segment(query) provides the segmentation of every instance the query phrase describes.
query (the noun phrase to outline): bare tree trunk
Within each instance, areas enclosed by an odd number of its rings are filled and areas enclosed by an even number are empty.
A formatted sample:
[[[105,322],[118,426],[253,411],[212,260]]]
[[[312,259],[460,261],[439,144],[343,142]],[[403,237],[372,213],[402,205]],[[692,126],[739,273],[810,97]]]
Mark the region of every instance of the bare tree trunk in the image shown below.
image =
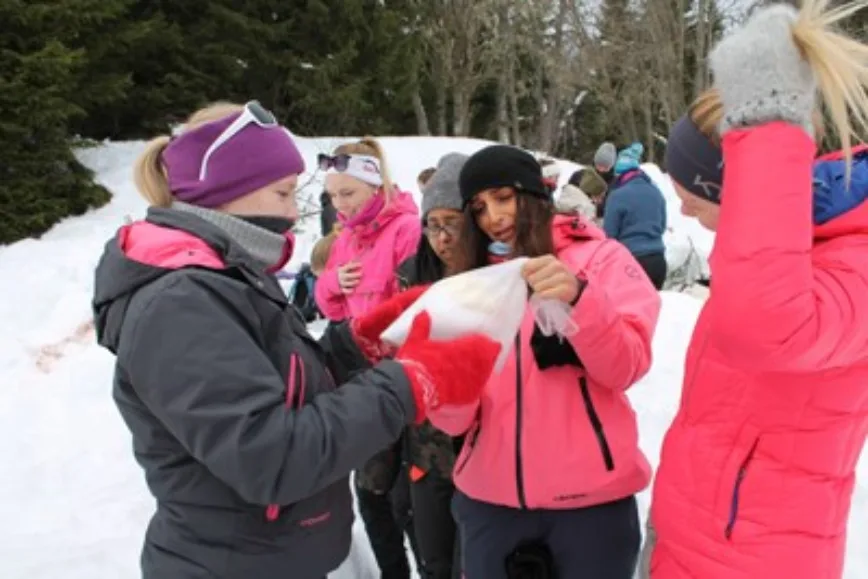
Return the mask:
[[[496,104],[496,127],[499,142],[506,144],[510,143],[510,122],[508,94],[511,88],[514,56],[514,37],[510,29],[509,1],[501,1],[498,5],[497,43],[503,48],[504,53],[500,61],[500,69],[498,73],[498,90]]]
[[[710,24],[708,20],[711,11],[709,5],[712,0],[697,0],[697,22],[695,36],[695,46],[694,53],[697,58],[697,64],[694,79],[694,84],[693,99],[705,89],[706,69],[705,60],[704,56],[707,51],[707,42],[709,41],[707,29],[711,28]]]
[[[427,136],[431,134],[429,124],[428,117],[420,94],[418,89],[413,91],[412,98],[412,102],[417,122],[417,130],[419,135]]]
[[[496,118],[498,141],[501,143],[510,144],[510,132],[507,95],[507,81],[505,77],[506,72],[502,72],[498,84],[499,88],[496,103]]]
[[[521,128],[521,119],[518,101],[518,95],[516,83],[514,67],[511,66],[509,70],[509,95],[508,95],[512,137],[512,143],[516,146],[522,146],[523,138]]]
[[[545,151],[553,152],[559,139],[559,128],[561,124],[562,105],[566,90],[565,81],[566,77],[565,73],[568,63],[564,50],[566,23],[571,7],[570,0],[559,0],[558,11],[555,19],[557,31],[551,51],[546,60],[547,68],[547,90],[544,115],[541,120],[540,148]]]
[[[468,132],[470,121],[470,97],[466,88],[457,84],[453,89],[453,136],[466,136]]]
[[[649,162],[655,162],[655,156],[653,121],[653,115],[652,108],[653,100],[651,96],[647,93],[643,95],[643,113],[645,128],[645,148]]]
[[[448,135],[447,128],[447,90],[445,84],[439,82],[437,88],[437,112],[437,134],[440,136],[444,136]]]

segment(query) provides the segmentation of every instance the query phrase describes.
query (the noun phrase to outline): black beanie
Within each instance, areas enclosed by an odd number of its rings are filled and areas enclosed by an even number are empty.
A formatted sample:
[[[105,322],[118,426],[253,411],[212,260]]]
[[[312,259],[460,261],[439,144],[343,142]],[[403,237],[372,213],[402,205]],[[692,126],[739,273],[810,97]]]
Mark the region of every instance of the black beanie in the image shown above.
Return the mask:
[[[484,190],[505,187],[514,188],[517,193],[529,194],[548,201],[553,200],[543,180],[541,166],[533,155],[519,148],[506,145],[493,145],[478,151],[467,160],[460,173],[459,184],[463,205],[467,205],[477,193]]]

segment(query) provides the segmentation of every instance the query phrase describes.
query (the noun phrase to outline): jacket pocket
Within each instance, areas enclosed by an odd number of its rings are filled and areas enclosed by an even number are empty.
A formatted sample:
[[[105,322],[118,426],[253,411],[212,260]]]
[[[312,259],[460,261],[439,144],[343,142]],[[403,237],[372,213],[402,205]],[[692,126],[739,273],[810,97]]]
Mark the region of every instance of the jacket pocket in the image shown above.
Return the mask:
[[[579,381],[580,389],[588,418],[593,430],[607,471],[613,471],[615,467],[612,453],[601,421],[594,404],[587,381],[586,376],[580,376]]]
[[[737,471],[732,487],[729,509],[726,526],[725,525],[724,534],[727,540],[731,540],[734,529],[739,517],[740,504],[743,486],[759,443],[758,436],[753,442],[744,458],[741,462]]]
[[[474,449],[481,428],[481,424],[479,418],[477,418],[474,423],[471,429],[466,436],[462,451],[459,456],[454,469],[454,476],[459,474],[465,467]]]
[[[299,409],[303,404],[306,387],[304,376],[304,369],[303,364],[297,353],[292,353],[290,357],[289,370],[285,393],[285,406],[289,409]],[[266,519],[269,521],[275,521],[278,517],[280,513],[280,506],[276,504],[269,504],[266,509]]]

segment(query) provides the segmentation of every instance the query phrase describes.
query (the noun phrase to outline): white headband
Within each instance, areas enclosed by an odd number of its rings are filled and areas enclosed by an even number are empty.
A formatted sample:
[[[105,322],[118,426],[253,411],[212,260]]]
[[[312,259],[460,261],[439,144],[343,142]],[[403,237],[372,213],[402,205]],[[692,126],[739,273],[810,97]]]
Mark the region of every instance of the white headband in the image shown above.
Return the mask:
[[[343,171],[338,171],[333,167],[328,170],[327,174],[344,174],[350,176],[375,187],[381,187],[383,183],[381,172],[380,161],[376,157],[365,155],[349,155],[347,168]]]

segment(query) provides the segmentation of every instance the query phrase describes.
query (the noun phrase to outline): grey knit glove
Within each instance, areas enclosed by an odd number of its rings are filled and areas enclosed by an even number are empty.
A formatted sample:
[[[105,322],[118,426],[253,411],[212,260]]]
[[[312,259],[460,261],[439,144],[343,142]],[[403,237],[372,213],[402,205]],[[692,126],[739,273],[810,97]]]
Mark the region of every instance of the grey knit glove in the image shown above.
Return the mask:
[[[789,5],[775,5],[756,12],[741,29],[723,39],[712,51],[709,56],[715,86],[720,92],[725,114],[720,128],[721,135],[731,129],[758,125],[773,121],[783,121],[801,126],[813,137],[812,114],[815,107],[817,84],[808,62],[803,59],[792,38],[792,27],[797,17],[797,11]]]

